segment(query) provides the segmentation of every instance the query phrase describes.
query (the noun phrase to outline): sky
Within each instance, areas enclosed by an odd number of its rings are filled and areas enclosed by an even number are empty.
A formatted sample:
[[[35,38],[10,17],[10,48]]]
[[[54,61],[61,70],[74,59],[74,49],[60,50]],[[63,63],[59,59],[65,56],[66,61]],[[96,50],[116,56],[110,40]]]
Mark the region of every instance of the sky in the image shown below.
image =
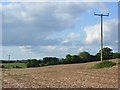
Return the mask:
[[[67,54],[76,55],[80,52],[86,51],[94,55],[100,50],[100,17],[96,16],[94,16],[94,12],[97,13],[101,13],[105,14],[109,13],[109,17],[104,17],[103,21],[104,21],[103,25],[104,35],[104,47],[110,47],[115,52],[119,51],[118,50],[118,3],[116,2],[66,2],[62,1],[64,2],[6,2],[0,3],[0,14],[2,18],[1,25],[2,25],[1,36],[2,45],[0,47],[1,55],[0,59],[8,59],[8,55],[10,54],[11,55],[11,59],[16,60],[21,59],[33,59],[31,58],[41,59],[44,57],[51,56],[60,58],[64,58]]]

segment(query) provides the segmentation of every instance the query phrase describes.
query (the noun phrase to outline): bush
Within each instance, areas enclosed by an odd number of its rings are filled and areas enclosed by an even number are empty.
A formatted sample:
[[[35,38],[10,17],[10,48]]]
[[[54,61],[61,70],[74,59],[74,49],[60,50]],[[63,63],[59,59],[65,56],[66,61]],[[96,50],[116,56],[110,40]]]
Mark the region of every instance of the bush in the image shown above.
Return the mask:
[[[17,68],[21,68],[23,67],[17,66],[15,67]]]
[[[44,64],[51,63],[55,64],[59,63],[59,59],[55,57],[45,57],[44,59],[43,57],[43,62]]]
[[[115,65],[116,65],[116,63],[111,61],[107,61],[109,60],[98,63],[94,65],[94,68],[99,69],[100,68],[111,67]]]
[[[5,66],[4,65],[0,65],[0,68],[5,68]]]
[[[120,64],[120,62],[117,63]]]
[[[120,58],[120,53],[116,53],[118,52],[114,53],[113,53],[112,57],[113,59],[116,58]]]
[[[13,66],[13,68],[16,68],[16,66]]]
[[[52,64],[48,62],[48,63],[45,64],[45,66],[47,66],[52,65]]]
[[[34,67],[39,67],[39,64],[37,60],[33,59],[34,60],[28,60],[26,63],[27,68]]]
[[[40,67],[45,66],[46,66],[43,62],[42,64],[41,62]]]

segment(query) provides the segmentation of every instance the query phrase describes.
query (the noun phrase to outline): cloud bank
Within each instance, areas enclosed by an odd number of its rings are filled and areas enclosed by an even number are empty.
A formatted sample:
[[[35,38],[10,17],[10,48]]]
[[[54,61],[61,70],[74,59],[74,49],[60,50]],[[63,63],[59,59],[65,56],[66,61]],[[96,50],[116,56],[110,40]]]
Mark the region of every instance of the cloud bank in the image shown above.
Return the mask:
[[[95,24],[90,24],[86,26],[78,28],[80,32],[73,30],[76,28],[76,24],[83,25],[83,23],[88,22],[86,21],[77,23],[78,20],[85,19],[85,14],[91,14],[91,12],[95,9],[99,10],[101,12],[108,11],[108,9],[105,4],[101,3],[91,3],[71,2],[53,2],[27,3],[23,2],[25,3],[7,3],[7,5],[3,5],[3,9],[2,16],[3,14],[2,24],[3,28],[2,35],[2,41],[3,47],[7,47],[12,48],[15,46],[16,50],[18,48],[16,51],[20,50],[21,56],[23,52],[27,57],[27,55],[35,57],[53,56],[62,57],[68,53],[72,54],[76,54],[82,51],[87,51],[96,53],[99,49],[100,39],[100,25],[99,23]],[[117,47],[118,40],[117,36],[118,28],[117,30],[118,23],[117,19],[112,19],[104,22],[104,45],[107,46],[111,47],[117,50],[116,45]],[[3,50],[8,50],[8,48],[7,48]],[[94,46],[94,51],[93,49]]]
[[[23,45],[49,45],[60,44],[61,42],[60,38],[56,39],[56,38],[49,39],[51,38],[48,37],[57,32],[58,33],[59,31],[59,33],[66,30],[74,28],[76,23],[74,22],[78,19],[86,12],[95,7],[98,6],[101,8],[102,4],[90,3],[80,3],[76,2],[72,3],[68,2],[66,3],[12,3],[3,6],[3,45],[7,46],[12,45],[16,46]]]

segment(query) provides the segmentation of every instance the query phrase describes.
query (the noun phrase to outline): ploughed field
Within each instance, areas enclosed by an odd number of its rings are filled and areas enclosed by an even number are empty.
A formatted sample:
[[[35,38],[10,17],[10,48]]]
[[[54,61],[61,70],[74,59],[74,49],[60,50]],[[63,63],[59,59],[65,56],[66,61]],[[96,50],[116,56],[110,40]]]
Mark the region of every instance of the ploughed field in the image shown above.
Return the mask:
[[[29,68],[11,69],[10,70],[4,69],[2,71],[2,87],[5,88],[117,88],[118,86],[118,65],[114,66],[110,68],[96,69],[91,68],[95,63],[99,63],[97,62],[90,62],[88,63],[71,64],[61,65],[47,66],[43,67],[33,68]],[[117,59],[116,59],[111,60],[116,62],[119,60]]]

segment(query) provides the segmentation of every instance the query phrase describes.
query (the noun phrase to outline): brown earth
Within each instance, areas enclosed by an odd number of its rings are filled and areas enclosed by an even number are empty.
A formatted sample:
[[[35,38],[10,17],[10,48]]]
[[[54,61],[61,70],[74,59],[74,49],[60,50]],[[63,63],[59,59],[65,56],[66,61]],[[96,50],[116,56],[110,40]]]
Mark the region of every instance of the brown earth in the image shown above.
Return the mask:
[[[96,62],[90,62],[88,63],[76,64],[58,65],[42,67],[34,68],[15,69],[5,70],[2,71],[2,77],[3,75],[2,82],[2,87],[5,88],[118,88],[118,67],[117,65],[110,68],[96,69],[91,68]],[[117,59],[116,59],[111,60],[116,62],[119,60]]]

